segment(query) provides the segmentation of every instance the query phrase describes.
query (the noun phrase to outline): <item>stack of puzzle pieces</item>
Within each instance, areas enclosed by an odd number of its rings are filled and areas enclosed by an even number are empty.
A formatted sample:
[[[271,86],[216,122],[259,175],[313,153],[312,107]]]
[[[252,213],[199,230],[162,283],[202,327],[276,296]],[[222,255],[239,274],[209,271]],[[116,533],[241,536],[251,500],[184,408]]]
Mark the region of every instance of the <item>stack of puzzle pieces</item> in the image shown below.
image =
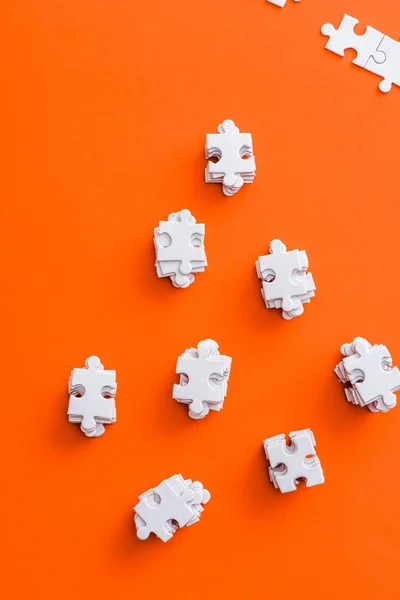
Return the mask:
[[[156,253],[156,269],[158,277],[169,277],[176,288],[186,288],[193,283],[195,273],[203,272],[207,264],[204,244],[205,224],[196,224],[196,220],[189,210],[184,209],[178,212],[170,214],[167,221],[160,221],[159,226],[154,229],[154,242]]]
[[[176,372],[180,377],[179,384],[175,384],[173,388],[173,398],[182,403],[189,405],[189,416],[194,419],[202,419],[211,411],[221,411],[227,393],[228,381],[230,373],[232,358],[219,354],[218,345],[214,340],[208,339],[200,342],[196,348],[189,348],[178,358]]]
[[[282,308],[282,315],[287,321],[301,315],[304,311],[303,305],[310,302],[316,288],[311,273],[306,273],[308,266],[308,259],[305,251],[294,250],[287,253],[286,247],[280,240],[276,239],[271,242],[268,255],[260,256],[256,262],[257,275],[262,281],[262,288],[261,293],[267,308]]]
[[[288,433],[291,443],[289,447],[286,443],[285,435],[281,434],[264,440],[264,450],[269,463],[269,477],[275,488],[284,493],[295,491],[300,480],[305,480],[307,488],[324,483],[324,475],[320,461],[315,451],[315,440],[313,432],[309,429]]]
[[[256,166],[253,151],[252,136],[248,133],[240,133],[238,128],[232,120],[226,120],[218,126],[218,134],[206,134],[205,157],[209,161],[205,170],[205,179],[207,183],[222,183],[223,193],[228,196],[231,196],[238,192],[242,187],[244,183],[252,183],[254,179]],[[215,161],[209,159],[216,159]]]
[[[209,501],[211,496],[208,490],[204,489],[203,484],[198,481],[193,482],[189,479],[184,480],[181,474],[177,474],[163,481],[155,488],[147,491],[139,496],[139,503],[134,507],[135,513],[134,519],[139,539],[146,540],[152,532],[164,542],[169,541],[179,527],[190,526],[199,521],[201,514],[204,510],[203,505]]]
[[[353,404],[363,407],[367,406],[371,412],[387,412],[396,405],[396,397],[395,392],[400,389],[400,370],[396,367],[392,367],[392,358],[387,348],[382,345],[372,345],[365,339],[357,336],[352,342],[341,347],[341,352],[344,357],[336,367],[335,372],[341,382],[349,386],[344,389],[347,400]]]
[[[70,397],[68,411],[69,423],[80,423],[81,429],[87,437],[100,437],[105,431],[104,425],[114,423],[116,418],[115,396],[117,387],[115,370],[105,370],[98,356],[91,356],[85,360],[85,368],[73,368],[68,384]]]

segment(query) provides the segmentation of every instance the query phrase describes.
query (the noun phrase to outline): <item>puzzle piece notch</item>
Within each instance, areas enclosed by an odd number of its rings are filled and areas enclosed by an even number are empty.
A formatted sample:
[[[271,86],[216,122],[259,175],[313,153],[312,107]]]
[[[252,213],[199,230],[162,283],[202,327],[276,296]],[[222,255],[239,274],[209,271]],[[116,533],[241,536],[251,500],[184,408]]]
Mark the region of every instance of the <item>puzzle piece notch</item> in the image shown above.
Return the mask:
[[[262,294],[268,308],[273,304],[277,308],[281,307],[290,318],[301,315],[303,311],[302,303],[314,295],[315,287],[311,272],[306,275],[305,271],[308,267],[308,260],[305,251],[294,250],[287,252],[286,246],[279,239],[271,240],[269,251],[271,254],[259,257],[256,263],[257,276],[262,280]]]
[[[288,433],[291,441],[290,447],[286,443],[285,435],[283,434],[269,438],[264,441],[264,448],[266,456],[270,463],[269,474],[271,482],[283,493],[291,492],[296,490],[299,479],[305,479],[307,488],[308,487],[324,483],[324,477],[321,465],[315,451],[315,439],[313,433],[310,429],[307,429]]]
[[[219,353],[217,341],[208,339],[199,343],[197,348],[189,348],[178,358],[176,371],[180,376],[179,384],[174,385],[172,397],[178,401],[189,405],[189,416],[194,419],[201,419],[208,415],[210,410],[219,411],[223,408],[224,401],[227,391],[232,359]],[[186,372],[187,368],[193,369],[192,377]]]
[[[68,384],[70,396],[67,415],[68,414],[70,422],[80,422],[82,431],[89,437],[98,437],[103,434],[105,430],[103,424],[115,422],[116,418],[115,405],[114,397],[116,393],[116,374],[114,370],[105,370],[100,360],[97,356],[91,356],[85,360],[85,368],[73,368]]]
[[[355,26],[359,23],[358,19],[346,14],[342,17],[342,21],[337,29],[331,24],[326,24],[322,26],[321,33],[330,38],[324,47],[340,56],[344,56],[345,49],[354,49],[358,53],[352,63],[364,68],[370,57],[375,56],[379,62],[385,61],[385,57],[378,52],[378,47],[384,37],[383,33],[367,25],[365,34],[361,35],[356,34],[354,30]]]
[[[275,5],[279,7],[284,7],[287,1],[288,0],[267,0],[267,2],[268,2]],[[300,0],[293,0],[296,2],[300,2]]]

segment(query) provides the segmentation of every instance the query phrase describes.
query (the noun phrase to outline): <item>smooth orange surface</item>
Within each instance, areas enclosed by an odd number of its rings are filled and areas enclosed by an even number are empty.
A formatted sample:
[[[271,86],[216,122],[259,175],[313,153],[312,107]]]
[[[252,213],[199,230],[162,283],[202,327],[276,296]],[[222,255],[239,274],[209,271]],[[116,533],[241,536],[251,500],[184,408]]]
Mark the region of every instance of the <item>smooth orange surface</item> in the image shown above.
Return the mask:
[[[349,406],[333,373],[341,344],[361,335],[387,346],[400,366],[400,342],[397,313],[399,292],[399,88],[385,95],[378,91],[379,78],[350,64],[352,53],[342,59],[323,49],[327,39],[318,33],[323,22],[338,23],[345,12],[395,38],[400,34],[400,10],[397,0],[303,0],[280,9],[260,0],[155,1],[113,0],[5,0],[0,23],[3,55],[0,100],[2,121],[2,356],[1,597],[5,599],[212,599],[275,598],[391,600],[399,598],[400,522],[400,407],[383,416]],[[199,524],[178,532],[168,545],[153,538],[142,543],[135,536],[132,509],[140,493],[176,472],[203,482],[213,495]],[[206,337],[213,337],[234,362],[224,411],[195,423],[171,397],[177,355]],[[318,291],[302,317],[289,323],[264,307],[253,263],[277,236],[291,248],[306,249]],[[155,277],[152,233],[160,218],[186,207],[206,226],[207,270],[185,291]],[[90,353],[99,355],[106,368],[117,369],[117,421],[100,440],[86,439],[66,418],[68,376]],[[269,483],[262,442],[266,436],[312,427],[326,478],[325,485],[281,496]],[[230,199],[223,196],[221,186],[204,184],[204,141],[226,117],[253,135],[257,179]]]

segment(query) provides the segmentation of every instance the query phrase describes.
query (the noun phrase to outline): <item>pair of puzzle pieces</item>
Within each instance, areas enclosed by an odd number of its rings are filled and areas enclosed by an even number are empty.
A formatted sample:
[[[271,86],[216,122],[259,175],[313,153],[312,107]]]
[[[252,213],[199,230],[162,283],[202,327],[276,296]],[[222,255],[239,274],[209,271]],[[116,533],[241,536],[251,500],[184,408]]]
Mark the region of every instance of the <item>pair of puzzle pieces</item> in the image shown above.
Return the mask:
[[[308,266],[308,259],[305,251],[294,250],[287,252],[286,247],[280,240],[276,239],[271,242],[268,255],[260,256],[256,262],[256,269],[257,275],[262,281],[262,288],[261,293],[267,308],[282,308],[282,315],[287,321],[301,315],[304,311],[303,305],[310,302],[311,298],[315,295],[315,285],[311,273],[306,273]]]
[[[267,2],[268,2],[275,5],[279,7],[284,7],[287,1],[288,0],[267,0]],[[300,2],[300,0],[293,0],[296,2]]]
[[[211,496],[208,490],[204,489],[203,485],[200,481],[185,480],[179,473],[163,481],[155,488],[149,490],[139,496],[139,502],[134,508],[135,514],[134,519],[139,539],[146,540],[152,532],[164,542],[169,541],[179,527],[189,526],[198,522],[204,509],[203,505],[209,501]]]
[[[344,344],[341,348],[341,352],[344,357],[334,370],[340,381],[348,385],[345,389],[346,399],[353,404],[368,408],[371,412],[387,412],[396,405],[396,391],[400,390],[400,370],[396,367],[392,367],[392,358],[387,348],[382,345],[372,345],[365,339],[361,337],[356,337],[351,344]]]
[[[252,135],[248,133],[240,133],[238,128],[232,120],[225,120],[218,127],[218,134],[206,134],[205,156],[209,161],[205,170],[205,179],[207,183],[222,183],[223,193],[228,196],[231,196],[238,192],[242,187],[244,183],[253,183],[256,168],[253,153]]]
[[[73,368],[68,385],[69,395],[68,418],[71,423],[80,423],[81,430],[88,437],[100,437],[105,431],[104,424],[113,424],[116,420],[115,396],[117,387],[115,370],[105,370],[98,356],[91,356],[85,360],[85,368]]]
[[[230,373],[232,358],[219,354],[218,345],[214,340],[208,339],[200,342],[196,348],[189,348],[178,358],[176,372],[180,377],[179,384],[173,385],[173,398],[179,402],[189,405],[189,416],[194,419],[202,419],[212,410],[221,411],[227,393],[228,381]]]
[[[156,253],[156,270],[158,277],[169,277],[176,288],[186,288],[194,282],[196,273],[203,272],[207,262],[204,245],[205,225],[196,223],[196,219],[189,210],[184,209],[178,212],[170,214],[167,221],[160,221],[159,226],[154,229],[154,242]]]
[[[380,91],[385,92],[389,92],[394,84],[400,86],[400,43],[372,27],[367,25],[365,35],[357,35],[354,31],[354,27],[360,22],[356,19],[346,14],[342,17],[342,21],[337,29],[331,24],[326,24],[322,26],[321,33],[330,38],[324,47],[340,56],[344,56],[344,50],[351,48],[357,51],[357,56],[352,62],[366,70],[382,77],[379,87]]]
[[[324,476],[320,461],[315,452],[315,440],[313,432],[309,429],[288,433],[291,443],[288,447],[284,434],[282,434],[269,438],[264,441],[264,448],[266,456],[269,462],[269,477],[275,488],[284,493],[295,491],[300,480],[305,480],[306,488],[324,483]]]

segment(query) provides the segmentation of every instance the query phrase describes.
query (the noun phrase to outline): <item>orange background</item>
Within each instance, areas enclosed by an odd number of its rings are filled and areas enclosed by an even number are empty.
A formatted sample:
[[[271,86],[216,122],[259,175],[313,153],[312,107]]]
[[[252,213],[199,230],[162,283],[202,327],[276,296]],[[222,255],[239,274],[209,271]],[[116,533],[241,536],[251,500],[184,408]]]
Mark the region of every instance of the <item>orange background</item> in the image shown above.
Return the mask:
[[[338,25],[345,11],[394,38],[400,34],[400,11],[397,0],[308,0],[279,9],[261,0],[152,1],[112,0],[7,0],[2,3],[2,158],[2,384],[1,580],[2,598],[184,599],[265,597],[394,599],[399,597],[400,523],[400,407],[383,416],[349,406],[333,372],[341,344],[358,335],[386,345],[399,365],[400,349],[396,314],[399,290],[399,88],[385,95],[378,91],[379,78],[349,63],[353,55],[340,58],[324,49],[326,39],[318,32],[325,21]],[[176,472],[203,482],[213,495],[198,525],[178,532],[170,543],[136,539],[132,509],[140,493]],[[224,411],[195,423],[171,397],[177,355],[207,336],[218,340],[221,352],[234,357]],[[291,248],[306,249],[318,291],[303,316],[289,323],[264,307],[253,263],[277,236]],[[152,234],[160,219],[187,207],[206,228],[208,267],[188,290],[178,290],[155,276]],[[72,367],[81,367],[89,354],[99,354],[106,368],[117,369],[117,420],[99,440],[89,440],[67,421],[67,381]],[[312,427],[326,478],[325,485],[281,496],[269,483],[262,442],[266,436]],[[242,131],[252,132],[257,169],[256,181],[228,199],[219,186],[204,184],[204,138],[224,119],[233,118]]]

